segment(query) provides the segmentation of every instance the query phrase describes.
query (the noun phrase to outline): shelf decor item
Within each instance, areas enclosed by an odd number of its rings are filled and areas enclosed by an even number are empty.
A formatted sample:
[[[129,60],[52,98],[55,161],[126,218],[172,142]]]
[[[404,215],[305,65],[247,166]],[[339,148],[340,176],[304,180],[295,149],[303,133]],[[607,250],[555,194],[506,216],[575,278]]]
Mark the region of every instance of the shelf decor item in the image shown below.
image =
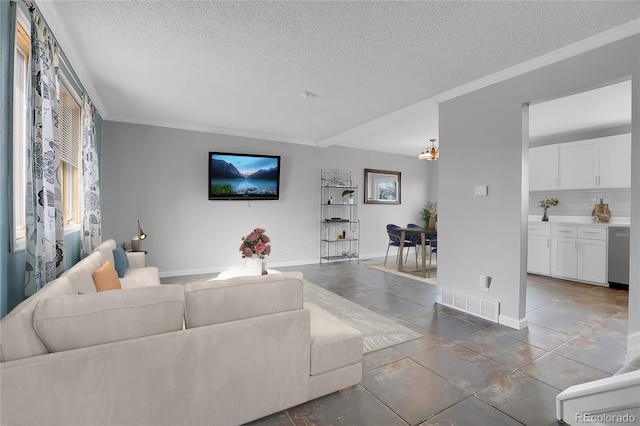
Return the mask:
[[[345,189],[342,193],[342,197],[344,198],[347,194],[348,196],[348,204],[353,204],[354,197],[353,196],[353,195],[355,191],[351,189]]]
[[[549,207],[557,205],[559,201],[557,198],[549,198],[551,199],[542,200],[538,202],[538,206],[543,208],[543,214],[542,221],[549,221],[548,213],[548,209]]]

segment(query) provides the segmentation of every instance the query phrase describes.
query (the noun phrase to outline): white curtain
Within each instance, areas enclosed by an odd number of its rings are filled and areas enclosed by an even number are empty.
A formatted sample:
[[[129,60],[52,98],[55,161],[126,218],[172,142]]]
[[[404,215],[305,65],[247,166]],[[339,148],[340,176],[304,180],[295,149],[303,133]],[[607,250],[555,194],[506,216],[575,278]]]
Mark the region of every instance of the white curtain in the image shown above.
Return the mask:
[[[31,10],[31,68],[32,80],[31,111],[33,122],[30,140],[27,149],[26,198],[26,258],[25,295],[30,296],[62,273],[65,267],[64,237],[60,180],[61,174],[58,138],[58,48],[50,32],[40,16],[35,10]]]
[[[96,135],[94,119],[95,108],[89,98],[85,94],[84,98],[82,128],[82,190],[83,197],[82,244],[83,256],[88,256],[101,242],[101,213],[98,154],[96,144]]]

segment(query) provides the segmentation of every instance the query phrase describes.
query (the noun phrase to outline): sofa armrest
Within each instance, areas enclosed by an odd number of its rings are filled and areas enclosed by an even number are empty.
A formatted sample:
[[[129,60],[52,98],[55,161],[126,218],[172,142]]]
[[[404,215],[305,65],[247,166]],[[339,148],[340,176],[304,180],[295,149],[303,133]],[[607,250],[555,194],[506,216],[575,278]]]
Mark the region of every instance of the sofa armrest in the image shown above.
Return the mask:
[[[127,252],[126,254],[128,259],[129,267],[130,268],[141,268],[146,266],[146,253],[141,251],[137,252]]]
[[[256,317],[281,312],[303,309],[303,293],[302,289],[303,277],[302,272],[287,272],[280,274],[273,274],[261,276],[247,276],[228,279],[189,283],[185,285],[185,316],[187,328],[192,328]]]

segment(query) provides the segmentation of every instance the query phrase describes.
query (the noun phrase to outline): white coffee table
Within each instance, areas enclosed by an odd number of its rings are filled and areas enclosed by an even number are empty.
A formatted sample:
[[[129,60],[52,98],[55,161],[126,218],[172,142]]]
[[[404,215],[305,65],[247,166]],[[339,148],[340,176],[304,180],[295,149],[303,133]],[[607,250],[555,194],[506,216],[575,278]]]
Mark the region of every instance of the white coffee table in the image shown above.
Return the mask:
[[[211,280],[223,280],[236,277],[247,276],[257,276],[257,274],[252,270],[248,268],[242,267],[237,267],[239,268],[234,268],[220,272],[218,276]],[[279,274],[280,272],[276,270],[271,269],[267,269],[267,274]]]

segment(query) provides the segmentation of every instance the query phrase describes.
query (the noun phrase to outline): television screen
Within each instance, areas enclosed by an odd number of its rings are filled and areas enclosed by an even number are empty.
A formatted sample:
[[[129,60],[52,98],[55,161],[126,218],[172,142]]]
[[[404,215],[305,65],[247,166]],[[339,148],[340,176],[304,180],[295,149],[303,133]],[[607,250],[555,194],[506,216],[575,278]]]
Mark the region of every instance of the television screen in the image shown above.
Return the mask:
[[[209,152],[209,200],[279,200],[280,162],[280,156]]]

